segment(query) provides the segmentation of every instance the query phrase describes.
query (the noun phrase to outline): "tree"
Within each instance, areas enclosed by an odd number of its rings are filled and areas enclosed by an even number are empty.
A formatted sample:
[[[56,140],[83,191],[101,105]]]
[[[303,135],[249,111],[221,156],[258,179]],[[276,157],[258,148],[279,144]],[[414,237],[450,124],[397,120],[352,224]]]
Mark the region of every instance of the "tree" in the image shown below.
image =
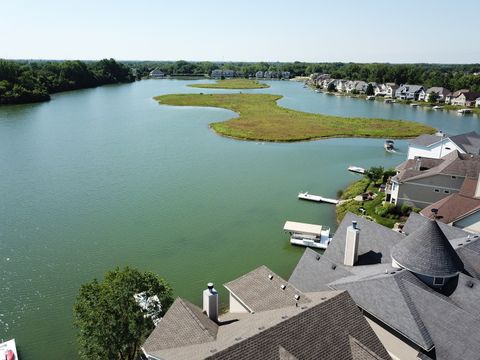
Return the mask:
[[[374,88],[372,84],[370,83],[368,83],[366,90],[366,95],[369,96],[374,95]]]
[[[381,166],[377,167],[371,167],[371,168],[367,170],[366,175],[372,182],[376,182],[381,179],[383,178],[384,170],[385,169]]]
[[[136,359],[140,344],[154,327],[151,316],[156,317],[162,317],[173,301],[172,290],[165,280],[150,272],[141,272],[128,266],[123,269],[118,268],[108,272],[102,282],[94,280],[81,286],[74,308],[74,321],[78,331],[78,340],[81,348],[80,355],[86,359],[99,359],[132,360]],[[156,295],[160,303],[151,302],[146,310],[142,309],[133,296],[143,292],[146,299],[152,299]]]
[[[438,93],[434,92],[432,92],[429,94],[428,101],[431,103],[436,103],[439,97]]]

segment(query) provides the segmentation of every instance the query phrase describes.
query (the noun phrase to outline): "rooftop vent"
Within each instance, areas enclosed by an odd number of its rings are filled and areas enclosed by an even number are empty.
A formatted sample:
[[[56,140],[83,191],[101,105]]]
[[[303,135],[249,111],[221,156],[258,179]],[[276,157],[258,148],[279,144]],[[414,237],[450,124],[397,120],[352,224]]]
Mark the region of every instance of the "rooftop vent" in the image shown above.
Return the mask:
[[[273,279],[273,275],[269,274],[268,277],[271,281]]]
[[[287,319],[288,317],[289,316],[285,315],[280,318],[284,319]]]
[[[319,261],[320,259],[320,255],[317,254],[316,256],[316,260]]]
[[[297,293],[294,297],[297,302],[300,298],[300,297]]]
[[[466,284],[466,286],[470,287],[468,288],[473,288],[474,284],[472,281],[467,281]]]
[[[263,326],[259,327],[258,326],[258,330],[260,330],[260,331],[265,329],[265,327]]]
[[[336,269],[336,265],[334,264],[332,264],[331,267],[332,270],[335,270]]]
[[[283,283],[281,286],[282,291],[283,289],[284,291],[286,287]]]

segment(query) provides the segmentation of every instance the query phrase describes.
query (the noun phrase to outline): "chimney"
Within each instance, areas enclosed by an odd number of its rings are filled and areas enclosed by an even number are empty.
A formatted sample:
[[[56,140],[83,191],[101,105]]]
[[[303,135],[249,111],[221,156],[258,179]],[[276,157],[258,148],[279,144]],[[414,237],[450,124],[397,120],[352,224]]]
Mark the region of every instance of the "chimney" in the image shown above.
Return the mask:
[[[207,315],[210,319],[216,322],[218,321],[218,295],[217,291],[213,288],[213,283],[208,283],[207,285],[207,289],[203,291],[203,310]]]
[[[352,220],[352,225],[347,228],[346,237],[345,248],[344,261],[344,265],[349,266],[354,266],[358,259],[358,250],[360,230],[357,227],[357,222]]]
[[[477,181],[474,197],[476,198],[480,198],[480,173],[477,179]]]
[[[421,157],[417,157],[415,160],[415,170],[420,171],[421,169]]]

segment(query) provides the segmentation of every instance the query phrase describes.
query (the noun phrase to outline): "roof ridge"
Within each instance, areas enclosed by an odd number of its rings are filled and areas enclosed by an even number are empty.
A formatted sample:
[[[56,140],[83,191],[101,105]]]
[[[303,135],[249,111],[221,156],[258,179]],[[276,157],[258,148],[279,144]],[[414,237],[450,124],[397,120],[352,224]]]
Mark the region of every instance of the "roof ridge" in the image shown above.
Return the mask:
[[[189,305],[190,303],[187,301],[179,297],[180,298],[178,298],[183,307],[184,307],[192,318],[202,330],[206,333],[213,339],[215,339],[215,338],[208,330],[198,318],[194,312],[190,309]],[[194,306],[196,305],[190,304]]]

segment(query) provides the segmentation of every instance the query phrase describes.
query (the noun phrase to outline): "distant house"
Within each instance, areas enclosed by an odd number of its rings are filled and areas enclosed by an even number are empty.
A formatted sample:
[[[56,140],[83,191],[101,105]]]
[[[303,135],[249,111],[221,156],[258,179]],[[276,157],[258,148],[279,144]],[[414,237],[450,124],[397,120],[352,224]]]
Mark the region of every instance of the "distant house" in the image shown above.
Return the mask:
[[[223,77],[226,79],[230,79],[234,77],[235,76],[235,72],[232,70],[223,70]]]
[[[434,135],[423,134],[410,141],[407,155],[407,159],[414,159],[415,157],[430,158],[438,159],[448,154],[453,151],[457,151],[462,154],[467,154],[480,155],[480,134],[473,132],[466,133],[452,136],[443,133]]]
[[[288,71],[285,71],[281,72],[281,78],[285,80],[286,80],[290,79],[290,72]]]
[[[338,92],[345,92],[346,90],[346,85],[347,81],[342,79],[340,79],[336,81],[336,88]]]
[[[439,159],[423,158],[418,157],[408,160],[396,167],[397,173],[391,180],[387,188],[387,197],[392,204],[399,205],[407,204],[406,205],[422,209],[450,195],[450,194],[459,192],[466,177],[477,178],[480,171],[480,155],[461,154],[457,151],[453,151]]]
[[[384,83],[380,84],[376,84],[374,87],[374,95],[377,96],[390,97],[394,97],[395,91],[398,87],[395,83]]]
[[[445,101],[446,104],[450,104],[452,100],[453,99],[457,97],[462,93],[466,93],[470,91],[469,89],[460,89],[446,96]]]
[[[427,207],[421,211],[422,216],[432,217],[432,209],[436,212],[435,218],[439,221],[462,229],[468,231],[480,233],[480,186],[479,179],[467,178],[464,182],[461,189],[458,193],[452,194],[441,200]]]
[[[478,97],[475,102],[475,107],[480,107],[480,97]]]
[[[404,84],[406,85],[401,85],[395,92],[395,97],[404,100],[418,100],[419,97],[421,92],[425,90],[423,86],[419,85],[414,85]]]
[[[263,75],[264,78],[267,79],[271,79],[272,77],[272,72],[270,71],[265,71]]]
[[[462,92],[456,97],[451,99],[451,104],[454,105],[461,106],[474,107],[476,104],[476,100],[480,97],[480,93],[468,92]]]
[[[149,76],[152,78],[164,78],[165,76],[165,74],[161,71],[157,69],[152,70],[149,74]]]
[[[211,76],[214,79],[221,79],[222,75],[223,75],[223,71],[219,69],[216,69],[212,71]]]
[[[264,75],[263,71],[257,71],[255,75],[255,76],[257,79],[261,79],[265,76]]]
[[[387,83],[386,86],[386,93],[385,97],[389,98],[393,98],[395,95],[395,93],[399,86],[394,83]]]
[[[431,87],[425,91],[425,95],[420,95],[418,100],[422,101],[423,100],[427,102],[430,100],[430,95],[433,93],[437,94],[437,101],[440,102],[445,102],[447,96],[451,94],[450,90],[447,89],[443,87]]]

